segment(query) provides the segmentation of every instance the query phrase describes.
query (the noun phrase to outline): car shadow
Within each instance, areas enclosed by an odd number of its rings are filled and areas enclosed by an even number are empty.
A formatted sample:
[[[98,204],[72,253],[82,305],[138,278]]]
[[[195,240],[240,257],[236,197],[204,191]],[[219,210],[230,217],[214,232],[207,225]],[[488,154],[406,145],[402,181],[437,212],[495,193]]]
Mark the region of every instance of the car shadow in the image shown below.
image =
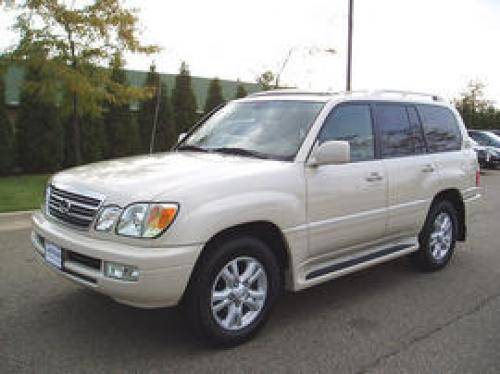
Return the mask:
[[[14,319],[20,318],[28,328],[40,331],[45,340],[49,339],[51,345],[56,347],[62,344],[73,344],[75,349],[92,354],[113,346],[113,352],[125,352],[135,345],[135,350],[146,351],[150,355],[167,351],[173,354],[211,350],[207,344],[194,334],[187,322],[183,308],[139,309],[117,303],[107,297],[83,288],[64,287],[64,292],[42,298],[36,307],[39,313],[28,315],[17,315]],[[405,259],[400,259],[349,275],[297,293],[286,292],[281,298],[269,322],[261,335],[266,336],[279,333],[285,328],[297,328],[310,320],[342,308],[344,304],[356,304],[357,301],[382,290],[386,293],[392,287],[400,287],[406,282],[413,282],[419,273],[412,270]]]

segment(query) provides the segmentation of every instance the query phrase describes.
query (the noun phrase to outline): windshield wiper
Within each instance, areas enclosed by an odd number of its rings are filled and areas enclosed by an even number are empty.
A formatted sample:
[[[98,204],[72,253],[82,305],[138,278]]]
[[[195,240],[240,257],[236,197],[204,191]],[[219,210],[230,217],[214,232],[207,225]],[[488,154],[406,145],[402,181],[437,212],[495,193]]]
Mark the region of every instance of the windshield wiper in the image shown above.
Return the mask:
[[[265,154],[255,151],[242,148],[234,147],[221,147],[219,148],[212,148],[211,147],[210,152],[214,152],[228,154],[247,156],[252,157],[264,159],[268,159],[273,158],[269,155]]]
[[[209,152],[209,150],[205,148],[198,146],[194,145],[190,145],[186,144],[187,145],[182,145],[178,147],[177,148],[176,150],[197,151],[195,152]]]

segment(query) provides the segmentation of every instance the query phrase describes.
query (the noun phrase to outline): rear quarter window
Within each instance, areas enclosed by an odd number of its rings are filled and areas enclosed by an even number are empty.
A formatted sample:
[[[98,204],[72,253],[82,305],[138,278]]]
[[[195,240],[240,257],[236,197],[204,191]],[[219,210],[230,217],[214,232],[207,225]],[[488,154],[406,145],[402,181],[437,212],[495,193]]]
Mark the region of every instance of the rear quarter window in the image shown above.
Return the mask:
[[[449,108],[430,105],[416,105],[421,118],[427,144],[430,152],[438,152],[458,150],[461,148],[461,143],[462,141],[460,129],[455,115]]]

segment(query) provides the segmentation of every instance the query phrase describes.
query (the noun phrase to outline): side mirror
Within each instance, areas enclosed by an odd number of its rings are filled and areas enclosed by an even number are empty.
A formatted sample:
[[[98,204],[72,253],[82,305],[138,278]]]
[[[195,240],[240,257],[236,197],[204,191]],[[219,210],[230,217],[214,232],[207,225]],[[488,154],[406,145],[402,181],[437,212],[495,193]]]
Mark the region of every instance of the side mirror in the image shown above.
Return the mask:
[[[181,133],[180,135],[179,133],[178,139],[178,143],[182,142],[187,135],[187,133]]]
[[[309,161],[309,165],[314,166],[326,165],[331,164],[339,164],[346,163],[350,162],[350,147],[349,142],[345,141],[326,141],[318,146],[314,151],[311,156]]]

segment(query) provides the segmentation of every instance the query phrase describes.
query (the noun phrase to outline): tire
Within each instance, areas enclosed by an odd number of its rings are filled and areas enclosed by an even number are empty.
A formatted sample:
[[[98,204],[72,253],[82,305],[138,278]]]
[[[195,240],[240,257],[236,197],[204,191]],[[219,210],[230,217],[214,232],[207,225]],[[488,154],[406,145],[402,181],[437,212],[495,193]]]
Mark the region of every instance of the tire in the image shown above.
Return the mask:
[[[448,264],[454,252],[458,229],[458,214],[453,204],[446,200],[437,200],[431,207],[422,230],[419,235],[419,239],[420,249],[411,256],[412,262],[419,268],[425,271],[433,271],[440,270]]]
[[[281,271],[277,260],[269,246],[257,238],[246,236],[232,238],[216,244],[209,248],[196,267],[187,293],[185,305],[190,322],[197,332],[216,345],[233,346],[243,343],[252,337],[263,325],[268,318],[271,310],[282,289],[282,280]],[[235,262],[239,276],[237,280],[234,276],[235,270]]]

